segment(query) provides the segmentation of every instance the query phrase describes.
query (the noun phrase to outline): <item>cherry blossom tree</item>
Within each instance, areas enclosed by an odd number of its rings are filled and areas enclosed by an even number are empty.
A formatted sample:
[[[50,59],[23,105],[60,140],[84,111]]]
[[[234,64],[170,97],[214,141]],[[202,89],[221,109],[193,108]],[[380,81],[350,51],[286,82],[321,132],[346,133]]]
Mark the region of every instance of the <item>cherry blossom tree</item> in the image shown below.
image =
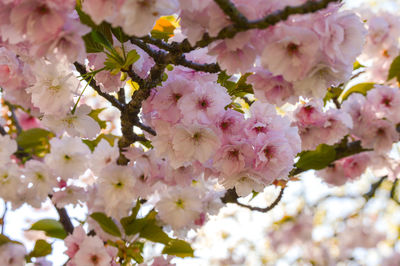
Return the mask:
[[[400,158],[394,155],[400,133],[400,59],[399,55],[400,18],[388,12],[375,12],[369,9],[348,10],[339,0],[82,0],[0,0],[0,77],[2,117],[0,121],[0,196],[4,203],[0,244],[0,265],[52,265],[46,256],[56,251],[54,241],[64,241],[67,265],[171,265],[175,259],[195,256],[193,234],[200,231],[227,206],[236,205],[251,212],[270,213],[284,201],[287,188],[306,179],[303,174],[312,170],[320,181],[334,189],[359,182],[366,172],[373,175],[364,190],[356,193],[329,193],[312,203],[304,202],[295,213],[275,220],[276,230],[268,230],[265,237],[269,242],[271,255],[262,264],[278,262],[294,246],[301,246],[303,251],[296,259],[296,263],[323,265],[358,262],[353,251],[357,248],[372,249],[385,241],[396,247],[398,241],[376,229],[365,210],[384,186],[388,192],[384,199],[398,205],[397,186]],[[51,203],[59,218],[34,220],[26,231],[42,233],[31,249],[16,240],[6,226],[14,221],[7,219],[8,209],[15,211],[27,205],[40,210]],[[363,200],[355,211],[341,218],[341,227],[331,225],[336,235],[323,242],[314,241],[312,234],[324,202],[333,198]],[[269,205],[261,207],[248,202],[271,189],[275,191]],[[380,254],[382,265],[397,265],[400,254],[393,251]],[[77,219],[68,210],[81,206],[84,219]],[[229,256],[219,264],[241,264],[245,262]],[[151,255],[146,254],[146,247],[154,248]]]

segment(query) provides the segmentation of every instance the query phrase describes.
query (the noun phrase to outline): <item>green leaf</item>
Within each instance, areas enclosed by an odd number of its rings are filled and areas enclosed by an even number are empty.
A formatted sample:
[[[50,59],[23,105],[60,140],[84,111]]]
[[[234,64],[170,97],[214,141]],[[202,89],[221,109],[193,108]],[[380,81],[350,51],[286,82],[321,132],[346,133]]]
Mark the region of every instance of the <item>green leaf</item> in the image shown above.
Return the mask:
[[[59,221],[52,219],[43,219],[34,223],[29,230],[45,231],[46,236],[62,239],[63,239],[67,236],[67,232],[64,229],[62,225]]]
[[[88,53],[98,53],[103,51],[104,50],[103,46],[99,44],[95,41],[93,39],[90,33],[85,35],[84,34],[83,38],[85,45],[87,54]]]
[[[38,128],[34,128],[21,132],[21,134],[16,139],[18,144],[21,148],[26,149],[32,148],[42,144],[44,142],[48,143],[48,140],[53,137],[54,137],[54,134],[44,129]]]
[[[138,264],[143,263],[144,260],[142,255],[141,254],[143,250],[144,244],[145,243],[141,242],[136,241],[130,245],[129,246],[127,250],[127,256],[133,258]]]
[[[252,85],[246,83],[247,77],[253,74],[251,73],[247,73],[241,76],[237,82],[230,81],[231,76],[227,75],[225,71],[223,71],[218,75],[218,79],[217,82],[222,86],[226,88],[229,95],[237,97],[242,97],[247,94],[252,93],[254,93],[252,87]]]
[[[368,91],[372,89],[375,85],[375,83],[358,83],[360,84],[355,85],[342,93],[339,98],[341,102],[342,102],[348,98],[352,93],[360,93],[364,95],[366,95]]]
[[[144,141],[140,140],[139,142],[144,146],[149,149],[153,148],[151,141],[149,140]],[[139,134],[139,136],[144,137],[146,136],[143,134]]]
[[[126,234],[129,235],[134,235],[138,233],[146,226],[149,221],[143,218],[139,219],[130,219],[127,217],[121,219],[121,223],[123,227]]]
[[[20,148],[21,148],[26,152],[33,154],[37,156],[42,157],[47,153],[48,153],[50,149],[49,140],[55,136],[52,132],[39,128],[34,128],[22,132],[18,136],[16,140]]]
[[[393,61],[390,67],[387,80],[390,80],[396,77],[397,81],[400,82],[400,56],[397,56]]]
[[[113,40],[112,33],[111,29],[112,29],[110,24],[106,22],[102,22],[100,25],[95,28],[95,30],[101,33],[107,40],[112,46],[113,44]]]
[[[357,61],[355,62],[354,62],[353,66],[353,70],[356,70],[360,68],[365,67],[365,66],[361,64]]]
[[[140,56],[137,52],[137,51],[133,49],[134,50],[129,51],[126,57],[126,60],[123,66],[121,67],[123,68],[127,68],[138,60],[139,60]]]
[[[118,27],[114,28],[111,28],[111,30],[113,34],[116,38],[116,39],[122,43],[124,43],[128,41],[129,40],[129,36],[125,34],[121,28],[122,27]]]
[[[52,248],[51,244],[42,239],[40,239],[36,241],[34,248],[29,254],[28,257],[43,257],[48,255],[51,254],[52,250]]]
[[[313,151],[307,151],[303,152],[300,154],[300,158],[296,165],[296,167],[305,170],[313,169],[317,170],[322,169],[329,165],[329,164],[335,160],[336,156],[336,152],[334,147],[325,144],[321,144]]]
[[[86,25],[92,28],[96,28],[97,26],[90,17],[89,15],[82,11],[82,9],[78,6],[75,8],[78,14],[80,20],[82,24]]]
[[[190,244],[185,241],[177,239],[173,239],[166,245],[162,251],[163,254],[166,254],[176,256],[183,258],[186,257],[194,257],[194,251],[192,248]]]
[[[107,108],[100,108],[98,109],[94,109],[87,115],[89,116],[96,121],[99,125],[101,129],[105,129],[107,126],[106,121],[104,121],[99,118],[99,114],[104,110]]]
[[[101,140],[104,139],[109,142],[110,145],[113,146],[114,146],[115,139],[119,138],[118,137],[114,135],[110,134],[101,134],[94,140],[82,139],[82,142],[86,144],[90,149],[93,152]]]
[[[93,40],[98,43],[100,44],[109,51],[112,52],[116,51],[115,50],[111,43],[109,41],[101,32],[96,30],[92,30],[92,32],[90,33]]]
[[[140,237],[144,238],[153,242],[155,242],[165,244],[170,243],[168,242],[172,239],[162,230],[162,227],[158,226],[155,221],[156,220],[151,220],[153,221],[150,221],[144,226],[140,232]]]
[[[0,246],[8,243],[21,244],[21,245],[23,244],[17,241],[12,240],[6,236],[2,234],[0,234]]]
[[[114,236],[121,237],[121,233],[118,227],[111,218],[107,216],[103,213],[99,212],[95,212],[90,215],[91,218],[98,222],[98,223],[103,230],[104,231],[109,234]]]
[[[136,205],[133,209],[132,207],[132,212],[130,216],[125,217],[121,218],[120,222],[123,227],[126,234],[128,235],[132,235],[139,232],[142,229],[140,229],[136,231],[136,229],[140,227],[140,225],[139,223],[135,223],[137,216],[138,211],[139,213],[140,206],[140,202],[138,199]],[[144,222],[143,225],[144,227]]]
[[[223,71],[218,74],[218,78],[217,81],[219,84],[227,89],[227,91],[233,90],[236,85],[236,83],[232,81],[228,80],[232,77],[228,75],[227,75],[225,71]]]
[[[332,99],[338,99],[341,94],[342,94],[343,90],[341,87],[330,87],[327,92],[323,100],[325,104]]]

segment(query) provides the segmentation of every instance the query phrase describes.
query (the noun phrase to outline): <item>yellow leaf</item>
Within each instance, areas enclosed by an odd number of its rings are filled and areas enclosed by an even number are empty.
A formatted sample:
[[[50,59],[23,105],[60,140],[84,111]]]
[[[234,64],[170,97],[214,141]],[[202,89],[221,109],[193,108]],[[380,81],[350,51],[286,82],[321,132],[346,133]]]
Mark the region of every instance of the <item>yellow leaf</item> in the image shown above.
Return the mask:
[[[132,93],[139,89],[139,84],[135,82],[130,79],[130,80],[127,81],[127,83],[130,87],[131,89],[131,93]]]

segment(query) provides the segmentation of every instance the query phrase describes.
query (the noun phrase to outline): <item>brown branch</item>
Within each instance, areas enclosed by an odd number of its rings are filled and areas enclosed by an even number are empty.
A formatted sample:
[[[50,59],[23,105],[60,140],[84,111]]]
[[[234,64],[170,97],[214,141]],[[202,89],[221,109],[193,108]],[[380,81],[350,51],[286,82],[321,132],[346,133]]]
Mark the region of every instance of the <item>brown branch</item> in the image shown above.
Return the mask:
[[[223,203],[234,203],[242,207],[247,208],[253,211],[256,211],[265,213],[271,210],[278,205],[282,198],[284,193],[284,187],[281,187],[281,188],[280,192],[278,196],[271,205],[265,208],[256,207],[248,205],[241,203],[237,200],[239,197],[236,192],[235,189],[229,189],[225,195],[221,199]]]
[[[395,179],[395,181],[393,183],[390,193],[390,197],[396,204],[400,205],[400,202],[397,195],[396,190],[398,182],[399,179]]]
[[[60,220],[59,218],[61,224],[62,224],[64,229],[68,234],[72,234],[74,229],[74,227],[68,214],[65,208],[58,208],[55,206],[56,209],[59,215]]]
[[[383,182],[387,177],[388,176],[384,176],[379,179],[379,180],[372,184],[371,183],[371,187],[369,191],[363,195],[362,195],[367,201],[373,197],[374,197],[377,190]]]
[[[217,73],[221,71],[219,65],[215,63],[207,64],[202,64],[191,61],[186,59],[186,58],[179,49],[177,45],[170,45],[160,40],[157,40],[148,36],[142,38],[132,37],[130,39],[131,43],[136,45],[147,53],[151,57],[152,57],[157,64],[163,64],[167,65],[170,64],[175,65],[179,65],[198,71],[210,73]],[[170,53],[160,50],[156,50],[149,46],[145,41],[150,41],[151,44],[154,44],[158,47],[166,50]],[[131,78],[136,81],[136,74],[131,71],[126,71]]]
[[[154,136],[156,136],[156,131],[150,127],[146,125],[145,125],[139,121],[139,122],[136,123],[136,126],[145,131],[149,133]]]
[[[123,88],[122,86],[118,92],[118,101],[123,105],[127,104],[126,103],[125,92],[124,86]]]
[[[224,28],[217,34],[217,36],[212,37],[207,33],[204,34],[201,40],[197,41],[193,47],[188,41],[183,41],[179,46],[179,50],[185,53],[195,50],[195,49],[208,46],[211,43],[215,41],[229,38],[233,38],[238,33],[252,29],[265,29],[287,19],[291,15],[302,14],[306,14],[316,12],[325,8],[331,3],[340,2],[340,0],[326,0],[314,1],[310,0],[305,3],[301,5],[295,6],[288,6],[281,10],[272,13],[268,15],[263,18],[246,22],[235,23]],[[221,2],[227,2],[220,0],[221,1],[216,0],[214,1]],[[233,15],[232,11],[230,15]]]
[[[7,135],[7,133],[4,128],[4,127],[0,125],[0,134],[3,136]]]
[[[227,0],[213,0],[232,21],[233,22],[238,25],[245,24],[249,23],[248,22],[247,18],[242,14],[241,13],[231,1]]]
[[[4,210],[3,214],[1,218],[1,234],[3,235],[5,231],[5,218],[8,210],[7,203],[8,202],[4,201]]]
[[[115,107],[120,110],[122,110],[124,106],[123,105],[122,103],[118,101],[115,97],[107,93],[102,92],[100,86],[99,87],[94,79],[90,79],[90,77],[83,78],[89,83],[89,84],[97,93],[108,101]],[[74,62],[74,65],[78,72],[83,76],[87,74],[87,72],[85,66],[77,62]]]

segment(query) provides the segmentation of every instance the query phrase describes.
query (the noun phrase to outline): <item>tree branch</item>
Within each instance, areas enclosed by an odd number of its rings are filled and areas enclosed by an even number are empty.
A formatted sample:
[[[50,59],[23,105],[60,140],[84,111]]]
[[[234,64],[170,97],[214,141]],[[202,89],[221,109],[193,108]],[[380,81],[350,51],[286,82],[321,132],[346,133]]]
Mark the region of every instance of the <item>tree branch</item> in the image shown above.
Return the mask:
[[[115,97],[107,93],[102,92],[100,88],[101,87],[97,85],[95,80],[88,77],[84,78],[89,84],[97,93],[108,101],[115,107],[120,110],[122,110],[124,106],[123,105],[122,103],[118,101]],[[85,66],[77,62],[74,62],[74,65],[78,72],[83,76],[87,74],[87,72]]]
[[[214,1],[222,10],[234,23],[235,24],[241,25],[242,24],[247,24],[248,22],[247,18],[242,14],[241,13],[231,1],[227,0],[214,0]]]
[[[0,125],[0,134],[3,136],[7,135],[7,133],[2,125]]]
[[[68,234],[72,234],[74,229],[74,227],[68,214],[65,208],[59,208],[55,206],[56,209],[59,215],[60,219],[59,219],[61,224],[62,224],[64,229]]]
[[[146,125],[145,125],[139,121],[139,122],[136,123],[136,126],[145,131],[151,134],[151,135],[156,136],[156,131],[154,130],[150,127]]]
[[[377,190],[383,182],[387,177],[388,176],[384,176],[379,179],[379,180],[372,184],[371,183],[371,187],[369,191],[362,196],[367,200],[368,200],[375,196],[375,194]]]
[[[237,199],[240,197],[236,193],[235,189],[229,189],[221,200],[222,200],[223,203],[234,203],[242,207],[247,208],[253,211],[256,211],[265,213],[271,210],[278,205],[282,198],[284,193],[284,187],[281,187],[281,188],[280,192],[278,196],[271,205],[265,208],[256,207],[240,203]]]
[[[221,71],[219,65],[215,63],[207,64],[202,64],[191,61],[186,59],[186,58],[179,49],[177,45],[170,45],[166,43],[161,40],[157,40],[148,36],[142,38],[132,37],[130,39],[131,43],[136,45],[146,52],[149,56],[153,58],[156,63],[167,64],[180,65],[198,71],[206,72],[211,73],[217,73]],[[169,53],[159,50],[155,50],[150,47],[145,41],[150,41],[150,43],[155,45],[160,48],[168,51]],[[127,71],[128,75],[133,79],[135,74],[131,73]]]
[[[212,42],[228,38],[232,38],[238,33],[252,29],[265,29],[276,24],[281,21],[285,21],[290,15],[302,14],[306,14],[316,12],[325,8],[331,3],[336,2],[340,2],[340,0],[326,0],[314,1],[310,0],[305,3],[301,5],[297,6],[288,6],[281,10],[272,13],[268,15],[263,18],[246,22],[235,23],[224,28],[214,37],[212,37],[207,33],[204,34],[201,40],[197,41],[195,45],[193,46],[186,40],[182,42],[179,46],[179,50],[185,53],[195,50],[195,49],[208,46]],[[230,16],[229,13],[233,16],[236,11],[229,11],[228,16]],[[219,2],[228,2],[223,0],[214,0],[218,3]]]

